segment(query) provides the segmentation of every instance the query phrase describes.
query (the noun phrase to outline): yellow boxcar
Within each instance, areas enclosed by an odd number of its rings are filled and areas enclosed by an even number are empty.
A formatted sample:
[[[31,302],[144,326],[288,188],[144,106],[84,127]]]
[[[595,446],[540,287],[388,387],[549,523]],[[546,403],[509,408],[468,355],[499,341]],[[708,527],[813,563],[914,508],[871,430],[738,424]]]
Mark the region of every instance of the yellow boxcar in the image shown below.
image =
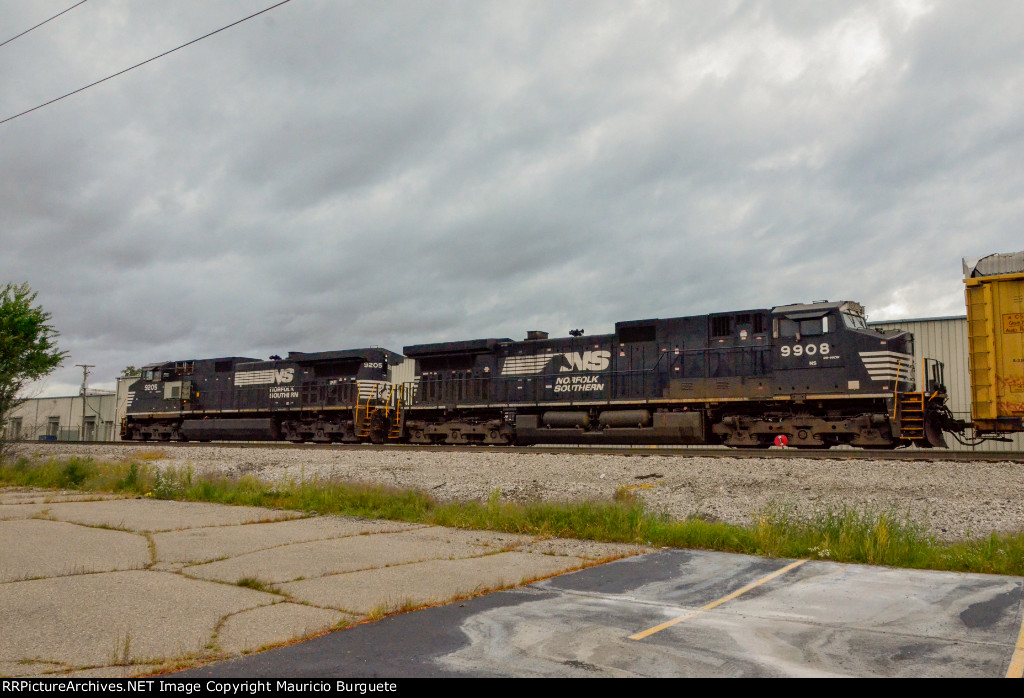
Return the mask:
[[[1024,252],[1017,253],[991,255],[973,263],[964,262],[966,294],[969,362],[972,397],[972,417],[977,433],[1015,432],[1024,430]]]

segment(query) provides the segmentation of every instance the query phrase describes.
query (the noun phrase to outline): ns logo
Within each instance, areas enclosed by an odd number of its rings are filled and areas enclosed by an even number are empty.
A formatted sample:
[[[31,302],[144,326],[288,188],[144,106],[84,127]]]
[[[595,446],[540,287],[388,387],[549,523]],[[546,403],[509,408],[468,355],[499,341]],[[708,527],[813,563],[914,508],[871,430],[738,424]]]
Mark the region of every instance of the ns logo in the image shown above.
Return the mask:
[[[285,368],[283,369],[278,369],[273,371],[274,375],[274,381],[276,384],[291,383],[294,377],[294,368]]]
[[[235,372],[235,383],[236,387],[243,387],[274,384],[278,385],[283,384],[292,383],[294,379],[294,368],[285,368],[281,369],[273,369]]]
[[[592,371],[599,371],[607,369],[610,364],[611,355],[609,350],[598,350],[596,351],[588,351],[580,353],[564,353],[563,356],[566,362],[561,367],[561,372],[568,372],[577,370]]]

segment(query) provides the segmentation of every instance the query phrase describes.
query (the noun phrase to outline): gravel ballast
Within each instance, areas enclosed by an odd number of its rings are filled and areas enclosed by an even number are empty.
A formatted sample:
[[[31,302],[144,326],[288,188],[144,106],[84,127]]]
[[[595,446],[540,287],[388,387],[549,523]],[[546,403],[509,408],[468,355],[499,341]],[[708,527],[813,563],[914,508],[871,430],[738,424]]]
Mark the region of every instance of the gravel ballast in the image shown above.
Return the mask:
[[[441,501],[486,499],[497,489],[504,501],[551,501],[610,500],[619,487],[629,487],[654,511],[665,511],[677,519],[694,515],[739,524],[750,524],[753,513],[773,503],[793,506],[798,514],[845,506],[880,511],[894,510],[923,524],[941,540],[981,537],[993,532],[1024,532],[1024,464],[1018,462],[878,461],[874,460],[772,459],[678,456],[631,452],[620,455],[572,453],[514,453],[483,447],[477,452],[444,450],[314,449],[279,447],[162,447],[158,446],[53,444],[28,450],[43,457],[90,456],[99,460],[132,459],[145,453],[154,468],[191,466],[197,474],[252,475],[264,480],[330,478],[422,489]]]

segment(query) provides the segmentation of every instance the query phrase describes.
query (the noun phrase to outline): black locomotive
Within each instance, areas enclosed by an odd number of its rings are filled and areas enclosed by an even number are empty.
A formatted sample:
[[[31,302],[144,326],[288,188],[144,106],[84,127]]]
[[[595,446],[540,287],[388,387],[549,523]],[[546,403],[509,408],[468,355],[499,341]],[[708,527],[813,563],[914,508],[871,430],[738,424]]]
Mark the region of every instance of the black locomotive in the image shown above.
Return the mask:
[[[405,422],[407,436],[413,443],[467,443],[722,444],[741,447],[767,447],[781,435],[789,445],[818,448],[839,444],[867,447],[890,447],[902,443],[941,444],[941,433],[922,412],[911,417],[914,386],[913,338],[908,332],[869,330],[860,304],[824,302],[708,315],[616,323],[615,334],[550,339],[543,332],[531,332],[526,340],[488,339],[405,347],[405,356],[418,361],[419,382]],[[941,375],[937,371],[928,398],[940,387]]]
[[[951,428],[940,363],[925,366],[926,385],[917,391],[911,333],[869,329],[860,304],[819,302],[726,313],[616,323],[614,334],[555,338],[534,330],[524,341],[496,338],[406,346],[404,356],[379,348],[313,353],[290,353],[287,359],[261,360],[237,357],[150,365],[130,388],[129,407],[121,433],[125,439],[181,440],[398,441],[425,444],[722,444],[738,447],[765,447],[778,443],[817,449],[840,444],[877,448],[942,445],[942,430]]]
[[[366,439],[381,442],[401,431],[389,406],[397,401],[388,378],[391,365],[403,361],[401,355],[379,348],[311,353],[291,352],[286,359],[264,360],[242,357],[157,363],[143,367],[141,378],[130,385],[126,417],[122,425],[123,440],[276,440],[329,442],[333,441],[356,442]]]

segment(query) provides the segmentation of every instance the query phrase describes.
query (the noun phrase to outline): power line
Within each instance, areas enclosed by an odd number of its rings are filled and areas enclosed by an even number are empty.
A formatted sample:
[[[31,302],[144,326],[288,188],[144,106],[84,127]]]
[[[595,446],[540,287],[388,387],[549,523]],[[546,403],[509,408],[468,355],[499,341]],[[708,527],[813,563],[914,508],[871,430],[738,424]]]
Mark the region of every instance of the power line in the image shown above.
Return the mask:
[[[81,0],[81,1],[44,21],[32,27],[1,43],[0,46],[1,47],[28,33],[53,20],[80,5],[85,3],[88,0]]]
[[[80,88],[32,108],[0,121],[1,125],[32,112],[76,94],[156,60],[244,22],[290,2],[292,0],[282,0],[282,1],[255,13],[188,42],[177,47],[155,56]]]

